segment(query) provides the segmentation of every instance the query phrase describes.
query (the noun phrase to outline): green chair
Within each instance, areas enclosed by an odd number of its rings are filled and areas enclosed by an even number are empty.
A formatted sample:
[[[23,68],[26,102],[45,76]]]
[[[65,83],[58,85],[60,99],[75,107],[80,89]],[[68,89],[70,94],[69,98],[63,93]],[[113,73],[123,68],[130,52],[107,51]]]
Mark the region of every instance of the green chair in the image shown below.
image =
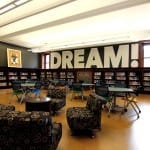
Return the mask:
[[[83,101],[83,91],[82,84],[80,83],[73,83],[72,86],[72,96],[71,101],[76,95],[81,96],[81,97]]]
[[[127,87],[125,83],[123,83],[120,81],[115,81],[115,87],[127,88],[125,87]],[[120,92],[115,95],[118,97],[126,98],[126,93],[120,93]]]
[[[22,98],[24,93],[23,89],[21,88],[21,84],[22,82],[17,80],[16,81],[12,81],[12,97],[9,102],[10,104],[13,98],[13,96],[16,96],[18,101],[21,101]]]
[[[114,105],[112,95],[111,97],[108,90],[108,86],[105,84],[100,85],[102,84],[98,85],[96,85],[95,88],[95,93],[100,96],[103,97],[103,104],[105,108],[108,108],[108,117],[110,117],[110,113],[113,108]]]

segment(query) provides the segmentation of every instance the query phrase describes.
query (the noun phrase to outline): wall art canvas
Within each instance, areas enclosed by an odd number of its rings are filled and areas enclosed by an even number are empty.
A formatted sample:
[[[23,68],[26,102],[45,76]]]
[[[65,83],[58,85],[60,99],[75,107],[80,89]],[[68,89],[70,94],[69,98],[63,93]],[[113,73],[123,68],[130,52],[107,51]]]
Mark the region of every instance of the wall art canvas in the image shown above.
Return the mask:
[[[8,67],[14,67],[21,68],[22,67],[21,52],[20,50],[8,49],[7,50],[7,55],[8,63]]]

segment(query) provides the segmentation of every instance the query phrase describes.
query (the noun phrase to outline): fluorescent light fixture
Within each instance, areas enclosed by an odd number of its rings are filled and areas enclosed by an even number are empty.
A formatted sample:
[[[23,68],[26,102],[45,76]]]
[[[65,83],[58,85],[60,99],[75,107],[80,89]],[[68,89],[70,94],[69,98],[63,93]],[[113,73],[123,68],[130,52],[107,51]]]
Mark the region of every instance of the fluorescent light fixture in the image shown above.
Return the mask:
[[[8,3],[4,6],[0,8],[0,15],[1,15],[7,12],[20,6],[26,3],[32,1],[30,0],[13,0],[15,1],[11,2]]]
[[[4,13],[14,8],[16,6],[13,4],[11,4],[1,9],[0,10],[0,14]]]
[[[15,2],[14,3],[14,4],[19,5],[23,4],[29,1],[30,0],[19,0]]]

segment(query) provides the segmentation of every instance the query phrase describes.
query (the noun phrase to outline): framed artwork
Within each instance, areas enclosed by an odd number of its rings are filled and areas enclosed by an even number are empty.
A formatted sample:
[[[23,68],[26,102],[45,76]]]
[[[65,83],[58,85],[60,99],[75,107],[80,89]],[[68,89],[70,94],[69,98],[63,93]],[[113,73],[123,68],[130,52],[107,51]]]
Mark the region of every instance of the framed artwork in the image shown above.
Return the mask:
[[[22,66],[21,55],[21,51],[19,50],[7,49],[7,53],[8,67],[16,67],[21,68]]]

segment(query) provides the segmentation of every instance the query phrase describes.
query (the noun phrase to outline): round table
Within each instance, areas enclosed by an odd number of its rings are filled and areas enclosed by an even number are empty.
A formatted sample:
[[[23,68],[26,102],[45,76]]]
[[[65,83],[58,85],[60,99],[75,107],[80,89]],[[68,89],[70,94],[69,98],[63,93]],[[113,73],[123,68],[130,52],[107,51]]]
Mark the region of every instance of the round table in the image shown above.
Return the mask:
[[[51,110],[51,98],[47,97],[28,97],[30,98],[26,99],[25,106],[25,110],[28,111],[45,111],[50,112]]]

